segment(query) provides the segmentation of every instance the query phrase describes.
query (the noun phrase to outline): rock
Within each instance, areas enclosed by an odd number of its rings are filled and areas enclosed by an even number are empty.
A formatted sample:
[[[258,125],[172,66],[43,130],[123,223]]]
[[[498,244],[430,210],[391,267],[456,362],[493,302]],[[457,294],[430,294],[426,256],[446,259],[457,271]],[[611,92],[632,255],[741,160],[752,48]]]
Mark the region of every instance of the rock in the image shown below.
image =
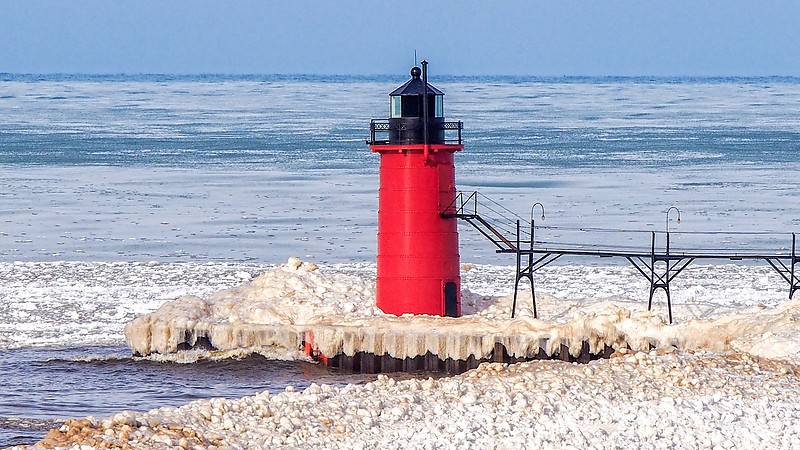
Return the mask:
[[[290,257],[287,262],[287,266],[295,270],[299,269],[302,265],[303,263],[299,258],[295,257]]]
[[[113,422],[118,425],[127,425],[131,427],[138,427],[139,425],[134,414],[130,412],[121,412],[113,416]]]

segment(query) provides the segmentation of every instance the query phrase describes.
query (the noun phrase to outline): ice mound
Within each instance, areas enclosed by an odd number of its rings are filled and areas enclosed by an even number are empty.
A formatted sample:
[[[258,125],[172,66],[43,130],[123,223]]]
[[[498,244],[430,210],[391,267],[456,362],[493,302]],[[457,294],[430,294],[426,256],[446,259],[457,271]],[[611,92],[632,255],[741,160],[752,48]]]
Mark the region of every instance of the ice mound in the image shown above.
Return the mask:
[[[153,313],[134,319],[125,326],[126,340],[135,353],[141,354],[177,352],[179,344],[186,343],[193,346],[205,338],[218,350],[230,350],[276,346],[294,349],[300,345],[304,325],[373,316],[381,313],[374,305],[374,287],[357,277],[335,273],[323,274],[316,265],[293,258],[285,264],[263,274],[241,286],[220,291],[204,299],[194,296],[184,296],[166,303]]]
[[[550,355],[568,350],[572,356],[578,356],[587,345],[591,353],[599,354],[611,348],[648,351],[652,348],[676,347],[686,350],[738,351],[771,358],[794,358],[800,351],[800,327],[797,320],[798,299],[773,308],[758,306],[742,309],[720,308],[715,316],[713,305],[693,309],[697,316],[672,325],[667,325],[658,313],[642,310],[645,302],[622,298],[570,301],[541,293],[537,295],[537,303],[548,320],[534,319],[529,307],[530,292],[519,292],[517,319],[510,319],[512,296],[490,297],[464,292],[462,302],[465,315],[459,318],[386,315],[376,308],[373,284],[357,276],[321,270],[314,264],[290,258],[288,262],[255,278],[247,284],[218,292],[205,299],[194,296],[185,296],[165,304],[155,312],[138,318],[125,325],[125,336],[135,355],[170,354],[189,348],[211,348],[222,352],[265,351],[301,356],[299,349],[308,342],[325,355],[354,355],[360,351],[403,359],[431,353],[452,359],[488,358],[499,342],[514,357],[531,358],[543,351]]]
[[[211,315],[225,319],[232,323],[267,324],[308,324],[338,318],[371,316],[382,313],[374,307],[374,288],[358,278],[334,273],[323,274],[316,265],[291,257],[287,263],[257,277],[249,283],[240,287],[222,291],[209,297],[207,303],[211,305]]]

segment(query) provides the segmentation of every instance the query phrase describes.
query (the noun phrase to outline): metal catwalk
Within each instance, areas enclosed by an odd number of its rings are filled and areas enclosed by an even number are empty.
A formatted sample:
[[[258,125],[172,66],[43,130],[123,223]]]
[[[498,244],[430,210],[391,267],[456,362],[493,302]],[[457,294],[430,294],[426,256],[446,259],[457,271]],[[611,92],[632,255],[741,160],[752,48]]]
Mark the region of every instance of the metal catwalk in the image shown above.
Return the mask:
[[[797,252],[796,233],[744,232],[669,232],[669,212],[676,211],[680,222],[680,211],[673,206],[667,212],[667,226],[664,232],[586,227],[576,228],[540,226],[535,224],[534,213],[539,206],[544,220],[544,207],[540,202],[532,205],[530,220],[523,219],[498,203],[477,192],[467,194],[460,192],[441,214],[444,218],[456,218],[466,221],[494,245],[497,253],[510,253],[516,255],[516,270],[512,317],[515,317],[519,283],[524,278],[530,282],[534,317],[538,318],[535,295],[534,273],[564,256],[620,257],[625,259],[650,283],[648,307],[651,311],[654,293],[660,289],[666,293],[669,323],[673,322],[670,287],[670,283],[694,261],[727,259],[732,261],[765,260],[789,285],[789,299],[800,289],[799,257]],[[676,247],[673,241],[674,236],[703,237],[710,241],[719,242],[719,246],[690,248],[686,246]],[[601,243],[588,241],[585,236],[602,234],[622,235],[624,243]],[[553,237],[544,240],[536,236],[546,229]],[[733,238],[746,238],[749,242],[736,245]],[[754,245],[765,238],[769,238],[770,244]]]

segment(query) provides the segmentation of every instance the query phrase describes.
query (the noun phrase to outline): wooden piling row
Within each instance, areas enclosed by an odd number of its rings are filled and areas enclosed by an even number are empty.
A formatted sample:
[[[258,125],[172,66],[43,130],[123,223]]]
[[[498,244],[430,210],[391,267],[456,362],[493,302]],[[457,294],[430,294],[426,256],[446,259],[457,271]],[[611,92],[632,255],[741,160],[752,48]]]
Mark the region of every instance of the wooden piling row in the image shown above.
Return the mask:
[[[462,360],[439,356],[430,352],[411,358],[396,358],[387,354],[381,355],[361,351],[351,356],[340,354],[324,359],[311,355],[315,360],[331,369],[366,374],[402,372],[415,373],[430,373],[459,374],[471,369],[477,368],[480,363],[487,362],[514,363],[535,360],[561,360],[569,362],[583,363],[602,358],[608,358],[615,350],[607,345],[600,354],[594,354],[589,351],[590,347],[588,342],[583,342],[581,352],[578,356],[570,355],[569,348],[563,344],[558,352],[548,355],[542,347],[534,357],[512,357],[502,343],[497,342],[494,349],[487,358],[477,358],[471,354],[466,360]]]
[[[477,367],[482,362],[513,363],[535,360],[559,360],[578,363],[587,363],[592,360],[609,357],[616,350],[606,344],[600,351],[591,352],[590,342],[583,341],[577,355],[572,355],[567,344],[563,343],[551,349],[546,338],[522,339],[528,342],[523,354],[512,354],[503,342],[515,342],[513,336],[503,335],[459,334],[455,335],[435,333],[425,335],[417,333],[406,334],[374,332],[364,333],[361,329],[349,327],[340,334],[341,346],[328,346],[331,355],[323,353],[315,341],[313,330],[300,331],[296,329],[287,329],[285,333],[291,333],[294,339],[268,339],[263,342],[294,342],[299,344],[299,350],[321,365],[332,369],[346,372],[371,374],[396,372],[458,374]],[[216,350],[209,336],[186,333],[182,342],[178,344],[178,351],[194,349]],[[416,356],[396,357],[389,352],[398,348],[401,353],[405,351]],[[331,332],[329,327],[315,330]],[[426,348],[422,341],[429,342]]]

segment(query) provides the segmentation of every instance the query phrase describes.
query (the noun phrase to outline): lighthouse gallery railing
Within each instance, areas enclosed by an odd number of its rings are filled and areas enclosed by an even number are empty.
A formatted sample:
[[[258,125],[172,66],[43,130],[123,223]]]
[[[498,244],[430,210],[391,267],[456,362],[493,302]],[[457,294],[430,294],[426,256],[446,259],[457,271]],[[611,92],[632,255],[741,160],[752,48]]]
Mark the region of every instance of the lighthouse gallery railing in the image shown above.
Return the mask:
[[[370,138],[365,142],[369,145],[385,145],[389,144],[389,134],[392,130],[389,119],[371,119],[370,126]],[[441,126],[441,130],[445,130],[445,139],[444,143],[462,145],[462,138],[463,122],[459,121],[449,121],[451,122],[430,123],[429,126]],[[403,127],[402,123],[394,126]],[[446,133],[453,130],[456,133]],[[383,139],[377,139],[380,134]],[[397,129],[402,131],[400,128]]]

